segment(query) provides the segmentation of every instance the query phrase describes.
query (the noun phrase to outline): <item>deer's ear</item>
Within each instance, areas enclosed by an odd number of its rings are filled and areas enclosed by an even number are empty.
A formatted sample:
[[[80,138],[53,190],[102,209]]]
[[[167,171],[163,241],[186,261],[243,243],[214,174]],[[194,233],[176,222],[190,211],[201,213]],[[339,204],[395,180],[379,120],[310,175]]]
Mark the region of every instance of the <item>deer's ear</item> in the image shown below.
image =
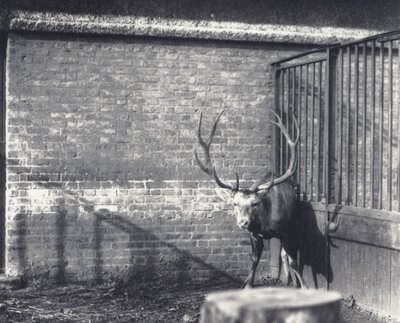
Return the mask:
[[[215,191],[218,197],[222,200],[227,202],[231,200],[232,198],[232,196],[231,191],[225,189],[217,188],[216,187]]]

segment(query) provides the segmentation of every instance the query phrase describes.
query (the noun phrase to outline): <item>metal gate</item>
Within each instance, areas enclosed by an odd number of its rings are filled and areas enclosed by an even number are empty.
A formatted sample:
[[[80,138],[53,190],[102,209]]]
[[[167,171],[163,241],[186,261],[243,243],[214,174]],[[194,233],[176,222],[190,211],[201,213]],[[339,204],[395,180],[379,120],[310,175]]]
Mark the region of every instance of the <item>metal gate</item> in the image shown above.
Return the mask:
[[[400,65],[400,31],[382,34],[345,44],[336,44],[310,51],[273,63],[275,71],[275,109],[283,118],[284,123],[293,131],[292,114],[296,117],[300,125],[300,142],[298,146],[298,168],[294,179],[297,185],[300,200],[321,202],[384,210],[400,210],[400,143],[399,139],[400,119],[399,93]],[[278,173],[285,167],[288,161],[288,151],[283,138],[276,131],[275,136],[275,166]]]
[[[319,216],[319,228],[326,226],[322,236],[325,246],[323,268],[327,289],[331,285],[344,293],[357,294],[359,287],[372,281],[358,276],[337,274],[333,280],[334,271],[344,273],[352,271],[379,281],[383,276],[391,286],[393,295],[398,291],[396,277],[392,275],[396,268],[400,254],[400,249],[395,241],[400,220],[400,184],[400,31],[394,31],[348,43],[330,45],[313,50],[273,63],[275,75],[275,109],[292,133],[294,129],[293,116],[300,122],[300,141],[297,148],[298,166],[294,178],[299,199],[303,205],[311,205],[311,209]],[[282,172],[287,165],[289,158],[284,137],[274,131],[274,162],[276,174]],[[359,299],[369,306],[397,312],[397,305],[386,301],[387,289],[375,284],[374,291],[382,304],[370,299],[371,293],[359,294]],[[339,232],[329,235],[326,229],[329,220],[340,214],[341,222]],[[364,262],[383,264],[372,268],[362,266]],[[332,238],[336,246],[329,244]]]

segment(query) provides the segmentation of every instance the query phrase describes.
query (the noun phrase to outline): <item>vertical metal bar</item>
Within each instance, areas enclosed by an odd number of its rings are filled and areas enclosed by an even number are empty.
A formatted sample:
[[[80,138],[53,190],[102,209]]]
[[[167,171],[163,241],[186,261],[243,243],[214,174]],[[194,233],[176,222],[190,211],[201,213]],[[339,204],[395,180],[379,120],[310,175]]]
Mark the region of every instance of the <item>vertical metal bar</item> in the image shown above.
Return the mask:
[[[366,204],[366,164],[367,160],[366,155],[366,146],[367,134],[366,130],[367,118],[367,55],[368,47],[366,42],[363,45],[363,87],[362,85],[363,91],[363,97],[362,120],[362,149],[361,174],[362,186],[361,184],[362,189],[361,206],[364,208]]]
[[[358,168],[359,164],[358,155],[359,133],[358,129],[359,117],[359,45],[357,44],[355,48],[355,81],[354,79],[355,87],[354,85],[355,93],[355,110],[354,133],[354,170],[353,199],[353,205],[356,206],[358,205]]]
[[[281,77],[280,75],[281,86],[280,91],[281,89],[281,101],[279,109],[280,111],[280,115],[283,120],[284,117],[284,104],[285,98],[284,100],[285,88],[285,82],[284,84],[285,76],[285,70],[281,70]],[[280,149],[279,153],[280,157],[279,174],[282,174],[283,170],[284,157],[283,150],[283,143],[284,139],[281,133],[279,131],[279,137]]]
[[[374,150],[375,144],[374,146],[375,124],[375,84],[376,80],[375,61],[375,52],[376,42],[372,40],[371,51],[371,129],[370,138],[371,142],[370,153],[370,207],[373,208],[375,207],[374,200],[375,200],[374,195],[375,166],[374,165]]]
[[[300,141],[297,147],[298,168],[297,169],[297,181],[299,185],[300,188],[301,186],[301,148],[302,138],[301,134],[302,124],[302,94],[302,66],[299,67],[298,96],[297,114],[297,118],[299,125],[299,133]]]
[[[391,41],[389,42],[388,63],[388,90],[389,100],[388,129],[388,167],[387,184],[388,206],[390,212],[392,209],[392,162],[393,156],[392,152],[393,130],[393,42]]]
[[[279,138],[276,127],[272,127],[272,151],[273,153],[271,157],[271,164],[275,173],[278,171],[280,162],[279,157],[280,156],[279,152],[279,148],[280,146],[278,142]],[[274,76],[275,76],[274,80],[275,86],[274,88],[275,112],[279,111],[280,96],[280,77],[281,73],[278,69],[279,65],[274,65]]]
[[[334,111],[336,95],[336,72],[337,68],[336,63],[337,58],[332,51],[328,47],[327,52],[327,59],[325,67],[325,97],[324,128],[324,144],[323,148],[324,152],[323,154],[324,158],[323,167],[323,194],[326,205],[331,202],[330,194],[331,186],[331,182],[330,177],[332,156],[335,153],[331,150],[335,148],[335,136],[330,135],[335,132],[335,124],[330,120],[335,120],[335,109]]]
[[[342,161],[343,155],[342,157],[343,134],[343,74],[344,70],[343,61],[344,63],[343,56],[343,49],[340,47],[338,57],[339,58],[340,74],[338,80],[339,85],[338,93],[339,91],[338,98],[339,102],[338,103],[338,129],[337,133],[338,137],[336,146],[338,159],[338,164],[336,176],[336,200],[338,204],[342,204]]]
[[[350,143],[351,137],[350,139],[351,109],[351,46],[347,46],[347,86],[346,92],[347,96],[347,122],[346,120],[347,127],[346,132],[347,136],[346,141],[346,183],[346,204],[349,205],[350,203],[350,195],[351,197],[350,189],[351,167],[350,169],[351,162],[350,149],[351,145]]]
[[[308,178],[307,174],[308,172],[308,161],[307,163],[308,155],[308,107],[309,107],[308,103],[309,81],[309,66],[307,63],[305,66],[306,79],[305,84],[305,102],[304,115],[305,113],[304,125],[305,129],[304,134],[304,161],[305,159],[304,166],[304,194],[307,195],[308,189],[308,182],[307,184]]]
[[[291,117],[290,121],[291,129],[291,135],[293,139],[294,130],[294,126],[293,117],[295,117],[296,103],[296,67],[293,68],[292,79],[292,102]],[[295,183],[297,178],[298,169],[296,169],[296,174],[293,178]],[[298,183],[298,182],[296,183],[297,185]]]
[[[290,102],[291,94],[290,96],[291,88],[290,89],[291,68],[287,69],[287,96],[286,115],[284,121],[285,126],[288,131],[290,131],[289,128],[289,124],[290,106]],[[285,139],[285,149],[286,147],[285,156],[285,170],[288,168],[289,164],[289,147]]]
[[[279,64],[274,65],[275,71],[275,113],[279,113],[277,112],[280,111],[283,104],[283,96],[281,95],[282,87],[283,71],[279,70]],[[271,150],[276,153],[271,157],[275,159],[273,162],[274,168],[275,173],[277,173],[278,167],[280,167],[282,160],[277,156],[281,156],[280,152],[282,151],[281,146],[281,137],[280,133],[277,128],[273,126],[272,129],[273,145],[275,145],[275,149]],[[281,248],[281,242],[277,239],[274,238],[270,240],[270,249],[271,255],[278,255],[278,257],[270,257],[270,261],[269,264],[270,268],[279,268],[279,256]],[[282,105],[280,103],[282,101]],[[277,272],[280,270],[276,270]]]
[[[310,150],[310,197],[312,201],[313,199],[314,175],[314,121],[315,99],[315,63],[312,63],[312,82],[311,97],[312,95],[311,110],[310,122],[311,132],[310,137],[311,143]]]
[[[397,211],[399,211],[400,213],[400,96],[398,96],[397,105],[397,193],[398,199],[397,197],[398,202]],[[398,78],[400,75],[400,45],[397,49],[398,55],[397,54],[398,62]]]
[[[326,218],[327,224],[330,219],[330,216],[328,210],[328,206],[330,202],[330,186],[331,156],[332,151],[331,151],[335,144],[334,140],[335,136],[330,135],[334,132],[334,126],[331,122],[334,118],[334,111],[336,91],[336,58],[329,47],[326,51],[325,72],[325,89],[324,116],[323,147],[323,202],[325,203],[326,213]],[[325,263],[329,263],[330,255],[330,240],[327,234],[325,236]],[[331,278],[331,273],[328,266],[325,266],[326,288],[329,290]]]
[[[381,41],[380,52],[380,59],[381,79],[379,97],[379,134],[378,139],[379,141],[378,160],[378,209],[382,209],[382,197],[383,175],[383,121],[384,99],[384,59],[385,43]]]
[[[318,62],[318,92],[317,121],[317,125],[316,146],[316,152],[317,150],[316,157],[316,201],[320,201],[320,145],[321,127],[321,123],[322,95],[322,62]]]

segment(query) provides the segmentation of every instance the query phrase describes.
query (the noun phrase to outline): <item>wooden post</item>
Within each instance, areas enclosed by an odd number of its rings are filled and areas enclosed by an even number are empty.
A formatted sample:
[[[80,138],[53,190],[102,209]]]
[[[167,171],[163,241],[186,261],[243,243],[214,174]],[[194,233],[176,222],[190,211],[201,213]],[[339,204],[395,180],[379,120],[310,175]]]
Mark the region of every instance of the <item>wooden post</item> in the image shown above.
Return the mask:
[[[337,170],[337,161],[334,157],[337,137],[333,135],[337,130],[335,122],[337,115],[336,105],[337,83],[337,52],[333,52],[331,49],[327,49],[326,54],[327,59],[326,63],[325,84],[325,102],[324,123],[324,144],[323,179],[323,201],[325,202],[326,216],[326,226],[331,218],[328,211],[328,205],[332,202],[332,198],[331,189],[332,184],[338,184],[335,180],[336,173],[331,172],[332,167]],[[329,238],[326,234],[324,239],[325,247],[325,263],[329,265],[329,255],[330,251],[329,246]],[[329,266],[326,266],[325,276],[326,278],[326,288],[329,289],[330,274]],[[336,188],[334,188],[334,192],[336,192]]]
[[[200,323],[226,323],[230,322],[241,323],[261,323],[278,322],[287,323],[291,322],[314,323],[330,323],[339,322],[340,303],[341,297],[339,293],[319,290],[306,290],[283,288],[257,288],[253,289],[225,291],[212,293],[207,296],[201,310]]]

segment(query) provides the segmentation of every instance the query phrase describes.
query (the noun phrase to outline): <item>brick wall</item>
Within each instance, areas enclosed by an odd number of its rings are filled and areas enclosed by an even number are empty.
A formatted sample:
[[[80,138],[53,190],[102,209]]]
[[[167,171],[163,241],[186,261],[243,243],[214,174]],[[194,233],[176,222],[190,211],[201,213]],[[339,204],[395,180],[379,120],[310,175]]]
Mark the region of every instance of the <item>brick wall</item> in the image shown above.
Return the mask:
[[[229,206],[217,197],[214,184],[194,164],[195,131],[200,112],[205,112],[204,132],[208,132],[212,121],[221,109],[226,109],[216,135],[213,155],[221,178],[232,181],[235,170],[246,183],[261,176],[269,162],[270,134],[267,124],[267,110],[273,103],[273,81],[269,63],[279,57],[293,54],[301,48],[254,44],[133,38],[82,37],[42,34],[31,35],[14,33],[9,36],[7,59],[7,251],[7,274],[24,274],[28,277],[74,281],[140,278],[148,275],[163,279],[188,278],[204,279],[218,276],[241,279],[248,271],[250,250],[248,235],[237,228]],[[268,259],[268,251],[262,258]]]

